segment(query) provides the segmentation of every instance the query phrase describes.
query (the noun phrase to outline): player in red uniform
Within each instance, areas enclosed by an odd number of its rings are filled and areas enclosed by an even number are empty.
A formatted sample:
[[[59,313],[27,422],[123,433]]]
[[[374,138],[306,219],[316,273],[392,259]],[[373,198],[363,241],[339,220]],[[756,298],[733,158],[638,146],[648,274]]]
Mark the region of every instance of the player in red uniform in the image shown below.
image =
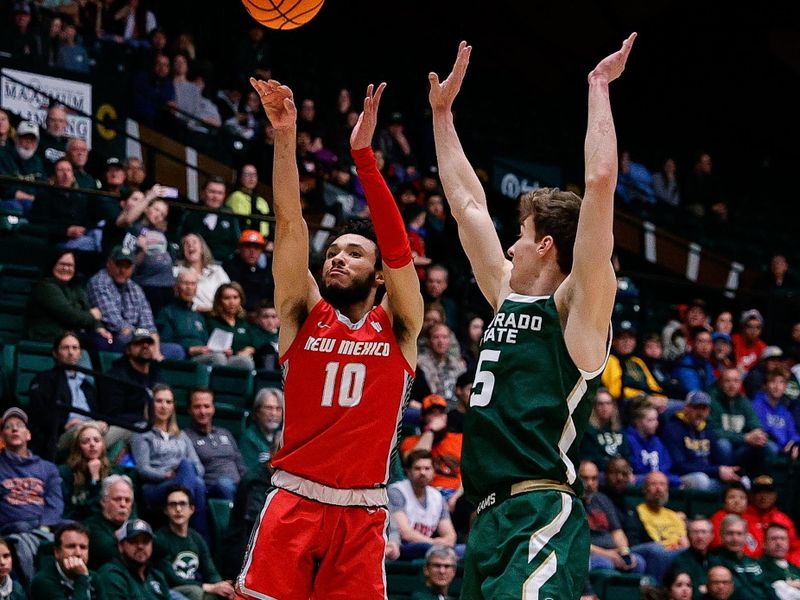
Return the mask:
[[[276,83],[251,80],[276,131],[273,182],[276,228],[274,256],[275,302],[282,324],[278,343],[284,374],[285,406],[283,444],[272,460],[275,490],[267,497],[258,526],[254,529],[236,589],[241,596],[254,599],[306,600],[310,597],[328,600],[385,598],[384,552],[389,459],[416,363],[416,340],[422,324],[423,303],[403,222],[394,200],[378,170],[370,147],[376,124],[378,106],[385,84],[368,88],[363,111],[351,136],[352,154],[367,197],[375,232],[358,226],[334,239],[326,253],[320,289],[308,270],[309,240],[307,226],[302,216],[296,160],[296,112],[290,88]],[[380,305],[375,306],[376,292],[384,284],[387,292]]]

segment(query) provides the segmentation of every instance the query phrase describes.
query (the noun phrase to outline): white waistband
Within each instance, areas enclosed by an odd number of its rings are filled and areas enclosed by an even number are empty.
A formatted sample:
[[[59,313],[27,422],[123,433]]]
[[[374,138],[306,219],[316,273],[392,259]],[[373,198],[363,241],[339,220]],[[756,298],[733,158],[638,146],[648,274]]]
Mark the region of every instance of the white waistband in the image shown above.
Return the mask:
[[[342,489],[330,487],[292,474],[281,470],[276,470],[272,476],[271,481],[274,486],[322,503],[341,506],[353,506],[384,507],[388,505],[388,494],[385,488],[366,488]]]

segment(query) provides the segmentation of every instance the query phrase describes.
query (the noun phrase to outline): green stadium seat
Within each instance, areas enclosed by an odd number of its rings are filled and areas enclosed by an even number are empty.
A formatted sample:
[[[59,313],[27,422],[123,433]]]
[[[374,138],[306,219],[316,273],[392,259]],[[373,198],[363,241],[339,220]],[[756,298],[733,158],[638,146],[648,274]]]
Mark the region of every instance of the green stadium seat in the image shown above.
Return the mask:
[[[640,596],[640,589],[643,584],[649,584],[654,582],[647,576],[635,574],[623,573],[611,570],[598,569],[590,572],[590,581],[595,592],[601,600],[639,600]]]
[[[686,514],[690,519],[699,516],[709,517],[722,508],[723,503],[722,494],[716,492],[695,490],[686,490],[687,506]]]
[[[423,588],[424,584],[422,570],[424,563],[423,559],[409,561],[386,561],[386,571],[387,591],[388,595],[394,598],[409,598],[414,592]]]
[[[267,388],[272,388],[283,389],[282,372],[279,370],[260,369],[256,371],[254,379],[254,396],[262,389]]]
[[[223,366],[214,366],[211,370],[209,381],[209,386],[214,393],[215,401],[218,411],[221,406],[229,408],[236,408],[243,412],[249,409],[252,405],[255,370],[249,370]]]
[[[23,340],[16,345],[16,361],[14,385],[16,399],[20,406],[27,407],[29,400],[29,389],[31,381],[40,372],[52,369],[54,362],[52,352],[52,344],[45,342],[38,342]]]
[[[24,305],[34,284],[41,278],[41,271],[37,267],[20,265],[11,265],[5,264],[0,266],[0,296],[5,301],[19,303]]]
[[[9,302],[4,299],[0,302],[0,344],[7,345],[11,345],[15,344],[23,337],[24,327],[24,314],[25,308],[24,304],[17,302]]]
[[[222,547],[222,542],[224,533],[228,527],[231,513],[233,506],[233,502],[222,499],[208,499],[209,518],[211,527],[212,541],[216,556],[225,551]]]
[[[122,356],[122,353],[111,351],[107,351],[99,350],[98,354],[101,372],[106,373],[111,369],[113,362]]]
[[[192,361],[178,360],[165,360],[158,364],[162,380],[172,388],[175,397],[176,407],[180,411],[187,406],[189,391],[194,388],[208,385],[209,377],[209,366]]]

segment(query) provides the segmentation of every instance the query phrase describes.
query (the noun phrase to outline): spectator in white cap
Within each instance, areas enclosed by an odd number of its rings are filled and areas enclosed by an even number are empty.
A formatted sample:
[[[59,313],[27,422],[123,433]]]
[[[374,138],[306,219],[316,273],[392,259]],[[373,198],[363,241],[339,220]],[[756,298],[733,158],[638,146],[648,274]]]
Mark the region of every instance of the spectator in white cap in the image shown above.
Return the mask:
[[[36,154],[39,143],[40,134],[38,125],[31,121],[22,121],[17,127],[16,136],[14,140],[16,150],[0,153],[0,175],[22,178],[33,181],[45,182],[47,178],[44,165],[40,157]],[[0,206],[5,209],[19,212],[26,215],[29,213],[40,189],[34,186],[17,183],[9,183],[0,187]]]
[[[758,362],[746,375],[743,382],[745,391],[748,397],[752,399],[763,389],[766,379],[767,373],[783,365],[784,353],[780,347],[772,345],[766,347],[761,353]]]
[[[764,320],[760,312],[755,309],[750,309],[743,312],[740,321],[740,331],[732,336],[737,366],[740,370],[749,371],[755,366],[767,345],[761,338],[761,334],[763,329]]]

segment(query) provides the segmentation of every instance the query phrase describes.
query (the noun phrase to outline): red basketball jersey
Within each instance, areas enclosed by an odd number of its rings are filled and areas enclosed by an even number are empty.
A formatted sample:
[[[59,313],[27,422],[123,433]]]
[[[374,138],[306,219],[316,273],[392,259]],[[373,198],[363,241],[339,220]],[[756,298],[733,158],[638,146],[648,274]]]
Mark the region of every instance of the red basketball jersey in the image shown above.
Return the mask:
[[[340,489],[371,488],[385,484],[389,474],[389,462],[403,408],[415,373],[402,354],[385,311],[379,306],[374,308],[358,323],[353,324],[324,300],[320,300],[308,315],[295,340],[280,361],[283,368],[285,402],[283,444],[271,461],[274,467],[321,484]]]

